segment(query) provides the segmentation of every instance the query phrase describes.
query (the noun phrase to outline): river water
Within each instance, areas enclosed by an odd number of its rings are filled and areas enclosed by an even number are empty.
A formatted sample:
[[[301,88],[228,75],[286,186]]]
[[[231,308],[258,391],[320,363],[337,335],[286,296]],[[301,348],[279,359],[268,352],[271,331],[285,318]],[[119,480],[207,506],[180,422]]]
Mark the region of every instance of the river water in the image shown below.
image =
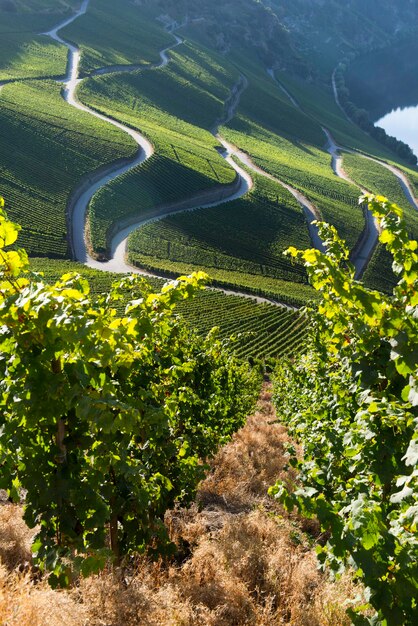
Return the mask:
[[[363,55],[354,60],[347,71],[346,80],[352,99],[360,108],[364,108],[369,112],[371,120],[378,126],[384,128],[387,133],[408,144],[418,158],[418,38],[414,37],[399,44]]]
[[[404,108],[397,108],[384,116],[375,123],[376,125],[381,127],[390,135],[408,144],[411,148],[416,156],[418,157],[418,105]]]

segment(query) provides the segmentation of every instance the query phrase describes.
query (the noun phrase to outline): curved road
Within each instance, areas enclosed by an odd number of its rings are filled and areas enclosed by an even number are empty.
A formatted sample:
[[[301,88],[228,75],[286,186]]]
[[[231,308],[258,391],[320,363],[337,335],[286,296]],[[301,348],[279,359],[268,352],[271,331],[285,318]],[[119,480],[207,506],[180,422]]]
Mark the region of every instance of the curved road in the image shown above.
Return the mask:
[[[136,156],[123,164],[111,164],[102,170],[96,180],[90,184],[81,186],[74,194],[75,198],[71,214],[71,238],[74,257],[79,261],[91,267],[106,271],[125,273],[142,271],[127,264],[125,260],[127,240],[129,234],[141,226],[173,213],[186,211],[182,208],[177,211],[170,210],[170,206],[165,207],[165,213],[156,217],[145,219],[139,219],[134,223],[121,229],[114,237],[111,243],[111,261],[104,263],[97,261],[89,255],[85,237],[85,225],[88,206],[94,194],[104,185],[141,164],[155,153],[151,143],[138,132],[113,119],[99,113],[82,104],[77,100],[76,93],[77,88],[81,81],[78,76],[79,72],[80,54],[79,48],[59,36],[59,31],[87,12],[89,0],[84,0],[81,7],[71,18],[67,19],[45,34],[68,48],[69,54],[67,73],[65,80],[64,97],[67,102],[79,110],[86,112],[117,127],[130,135],[138,145],[138,152]],[[222,200],[215,200],[219,195],[219,190],[215,190],[212,195],[215,201],[204,204],[199,204],[187,210],[192,210],[214,206],[241,197],[252,187],[252,181],[250,176],[234,162],[227,152],[222,155],[236,172],[240,182],[238,189]],[[166,66],[169,62],[168,51],[174,48],[182,43],[182,39],[174,34],[176,42],[160,52],[161,64],[152,66],[153,69]],[[103,74],[115,71],[114,66],[97,72]],[[133,71],[141,66],[127,66],[126,71]]]
[[[249,157],[224,140],[219,134],[218,128],[232,119],[238,106],[241,94],[248,84],[246,78],[242,76],[233,89],[230,97],[225,106],[225,115],[215,123],[212,133],[224,147],[222,155],[236,172],[240,180],[238,189],[226,197],[205,204],[199,203],[188,209],[173,210],[171,206],[166,206],[164,212],[157,216],[145,219],[140,219],[125,227],[121,227],[111,242],[111,260],[105,263],[97,261],[89,255],[85,238],[85,223],[88,206],[94,194],[107,183],[144,162],[154,153],[153,147],[148,140],[136,131],[81,104],[76,97],[76,90],[82,79],[78,78],[80,55],[79,49],[59,36],[59,31],[86,12],[90,0],[85,0],[77,13],[45,34],[69,48],[69,60],[64,92],[64,97],[67,102],[79,110],[86,112],[123,130],[133,137],[139,147],[138,156],[121,166],[109,165],[99,178],[85,188],[75,192],[76,197],[71,216],[71,230],[73,251],[76,259],[91,267],[105,271],[125,273],[129,272],[149,274],[126,263],[128,237],[135,230],[142,226],[177,212],[192,211],[212,207],[241,197],[252,188],[253,182],[249,174],[235,162],[233,156],[240,160],[245,166],[262,175],[270,178],[290,191],[303,208],[309,223],[309,229],[313,243],[318,248],[323,249],[316,227],[309,222],[319,217],[313,205],[301,194],[296,190],[258,168]],[[161,52],[161,63],[153,68],[166,66],[169,61],[167,52],[183,42],[175,35],[176,43]],[[119,70],[119,66],[112,66],[95,72],[97,74],[109,73]],[[131,65],[121,69],[132,72],[141,66]],[[215,191],[214,196],[219,194]]]
[[[355,277],[360,278],[364,272],[378,242],[378,237],[379,233],[377,225],[370,211],[364,206],[364,211],[365,227],[352,252],[352,261],[355,268]],[[349,177],[343,169],[341,151],[346,150],[338,146],[329,130],[321,125],[322,130],[327,138],[327,150],[331,156],[331,162],[332,168],[336,176],[355,186],[363,193],[367,192]],[[273,78],[280,88],[290,100],[295,107],[304,112],[301,106],[279,80],[276,79],[273,70],[268,70],[268,74]],[[333,74],[333,82],[334,94],[336,93],[335,80]],[[337,98],[337,104],[341,107]],[[361,155],[355,151],[349,151]]]
[[[82,79],[78,78],[80,55],[79,48],[59,36],[59,31],[87,12],[89,0],[84,0],[79,10],[70,18],[62,22],[50,31],[44,33],[68,48],[69,56],[64,93],[65,100],[73,106],[115,126],[128,133],[137,143],[139,150],[135,158],[121,166],[109,165],[100,174],[95,181],[84,188],[83,184],[74,194],[76,199],[71,214],[71,231],[72,245],[75,258],[88,266],[104,271],[119,273],[137,273],[150,276],[157,275],[126,264],[126,248],[129,234],[141,226],[160,219],[165,215],[139,220],[133,224],[121,229],[113,238],[111,245],[111,260],[105,263],[93,259],[88,253],[85,237],[85,224],[88,205],[93,195],[103,186],[115,178],[141,164],[154,153],[154,148],[148,140],[136,131],[81,104],[76,97],[76,90]],[[190,211],[213,206],[242,197],[253,185],[251,177],[232,158],[227,145],[221,140],[226,150],[222,155],[236,172],[239,180],[238,189],[225,198],[209,203],[197,205],[189,209],[181,209],[177,212]],[[166,66],[169,62],[168,51],[181,44],[183,39],[173,34],[177,42],[160,52],[161,64],[146,68],[153,69]],[[118,71],[133,71],[137,69],[145,69],[141,66],[131,65],[125,67],[113,66],[94,72],[101,75]],[[273,302],[269,299],[233,290],[221,290],[226,293],[254,299],[259,302]],[[176,213],[166,206],[166,215]],[[295,309],[293,307],[282,303],[285,308]],[[223,118],[218,124],[226,123]],[[214,196],[220,194],[215,190]],[[234,102],[234,93],[231,98]],[[216,137],[217,128],[214,133]]]

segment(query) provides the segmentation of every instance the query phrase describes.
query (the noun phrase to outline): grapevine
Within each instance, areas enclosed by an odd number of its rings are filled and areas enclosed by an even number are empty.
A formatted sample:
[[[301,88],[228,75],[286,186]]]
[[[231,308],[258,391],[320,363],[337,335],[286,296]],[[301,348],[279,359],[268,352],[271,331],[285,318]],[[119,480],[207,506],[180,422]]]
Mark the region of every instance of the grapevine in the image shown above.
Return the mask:
[[[299,483],[290,488],[279,483],[270,491],[289,508],[297,507],[304,515],[318,518],[329,539],[326,545],[318,548],[320,562],[339,575],[344,568],[350,568],[366,587],[367,606],[350,612],[354,624],[369,624],[385,626],[412,626],[418,622],[418,352],[418,242],[409,239],[399,207],[380,196],[367,195],[360,200],[367,201],[381,228],[380,240],[393,256],[393,270],[399,279],[391,296],[366,288],[354,279],[354,269],[348,261],[348,251],[332,226],[321,225],[322,237],[326,240],[327,252],[289,250],[291,255],[304,260],[313,286],[322,295],[317,310],[312,312],[314,320],[309,351],[296,363],[283,364],[277,373],[275,398],[278,409],[289,426],[290,432],[302,445],[302,459],[293,457],[290,462],[299,468]]]
[[[177,503],[189,503],[205,470],[205,462],[242,424],[258,393],[258,375],[232,357],[214,330],[202,339],[192,333],[174,312],[176,303],[192,296],[207,280],[202,272],[166,284],[158,294],[137,275],[116,282],[107,294],[91,296],[87,280],[72,272],[47,286],[40,275],[30,273],[26,252],[8,248],[16,243],[19,227],[6,219],[2,202],[0,208],[0,486],[16,500],[24,496],[24,518],[29,527],[39,527],[33,546],[35,562],[42,571],[48,570],[51,585],[66,585],[81,572],[84,576],[99,570],[109,562],[124,564],[134,553],[160,554],[172,550],[163,521],[165,511]],[[131,296],[123,315],[117,314],[117,306],[129,291]]]

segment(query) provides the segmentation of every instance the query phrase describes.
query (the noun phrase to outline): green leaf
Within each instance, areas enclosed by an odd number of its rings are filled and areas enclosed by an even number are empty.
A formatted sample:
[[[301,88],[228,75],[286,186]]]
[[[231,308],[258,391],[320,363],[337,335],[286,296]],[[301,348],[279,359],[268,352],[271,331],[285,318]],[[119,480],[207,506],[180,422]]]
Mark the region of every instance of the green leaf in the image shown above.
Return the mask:
[[[402,458],[407,466],[416,466],[418,463],[418,438],[416,438],[411,440],[410,444],[404,457]]]

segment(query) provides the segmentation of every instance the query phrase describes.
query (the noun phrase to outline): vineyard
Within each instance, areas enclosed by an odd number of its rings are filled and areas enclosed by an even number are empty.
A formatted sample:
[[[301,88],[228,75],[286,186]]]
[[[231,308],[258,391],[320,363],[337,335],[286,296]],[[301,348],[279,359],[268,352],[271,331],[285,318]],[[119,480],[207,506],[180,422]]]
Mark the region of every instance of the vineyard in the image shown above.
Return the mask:
[[[232,295],[227,295],[221,292],[208,290],[191,302],[187,302],[179,306],[178,310],[192,326],[198,329],[199,333],[205,334],[214,326],[219,326],[221,338],[233,337],[232,349],[239,357],[261,359],[284,357],[295,357],[303,348],[309,321],[297,311],[292,311],[269,303],[257,303],[249,299]]]
[[[58,44],[49,40],[45,37],[35,36],[28,42],[28,35],[23,33],[2,33],[0,29],[0,81],[5,81],[18,78],[23,79],[43,77],[62,76],[65,72],[67,58],[66,49]]]
[[[169,34],[165,33],[155,19],[156,12],[152,8],[139,6],[125,0],[91,0],[88,12],[62,31],[63,36],[70,41],[76,41],[81,50],[82,56],[80,69],[82,74],[88,74],[94,70],[108,66],[131,64],[137,64],[145,66],[159,62],[159,56],[158,51],[172,44],[172,38]]]
[[[152,266],[155,259],[161,268],[165,259],[172,266],[175,262],[186,263],[189,267],[204,268],[209,274],[214,269],[223,269],[302,283],[308,282],[303,268],[283,256],[284,250],[296,240],[303,248],[310,244],[305,218],[299,205],[288,191],[272,181],[261,176],[253,176],[256,186],[244,197],[220,206],[206,209],[200,213],[197,220],[194,212],[183,213],[147,225],[136,231],[129,239],[129,257],[134,264]]]
[[[396,277],[393,272],[392,267],[393,260],[387,252],[384,246],[378,243],[366,269],[362,278],[363,283],[369,288],[378,290],[385,293],[391,293],[396,284]]]
[[[237,271],[214,268],[210,270],[210,276],[212,280],[212,284],[219,287],[262,297],[285,303],[292,306],[300,307],[304,306],[307,302],[315,297],[315,293],[312,289],[309,284],[288,281],[255,274],[244,273]],[[163,261],[157,259],[153,259],[152,266],[148,266],[145,262],[141,262],[140,268],[168,277],[173,278],[180,274],[188,274],[193,271],[194,266],[186,263]]]
[[[0,550],[0,624],[28,626],[20,617],[4,619],[8,595],[25,587],[66,587],[84,610],[85,579],[117,581],[99,592],[94,601],[107,617],[82,623],[139,624],[136,602],[149,609],[142,589],[151,584],[156,601],[174,609],[167,621],[148,621],[153,624],[215,625],[414,626],[418,623],[418,350],[418,212],[409,204],[398,178],[375,158],[403,169],[418,197],[418,173],[346,118],[332,94],[331,70],[343,56],[368,47],[398,40],[376,20],[358,34],[349,29],[362,23],[361,0],[342,4],[325,0],[227,0],[0,0],[0,476],[0,510],[21,507],[33,543],[30,557],[23,549],[12,567]],[[178,578],[182,570],[195,585],[189,594],[163,597],[161,581]],[[341,577],[341,603],[315,593],[331,572]],[[269,537],[281,535],[289,561],[285,585],[283,557]],[[363,212],[367,203],[375,220],[380,240],[372,254],[376,238]],[[63,591],[63,623],[79,626],[70,614]],[[326,621],[301,611],[299,596]],[[222,541],[230,559],[215,557],[214,546]],[[338,149],[350,183],[338,173]],[[126,226],[146,222],[125,240]],[[291,613],[279,596],[289,596],[297,611]],[[328,223],[307,224],[309,211]],[[56,24],[72,15],[75,19],[61,32]],[[313,31],[330,16],[316,44]],[[258,533],[268,558],[258,559]],[[358,260],[366,263],[363,283],[358,278]],[[193,569],[193,553],[200,552],[201,569]],[[33,612],[33,626],[42,626],[43,615]],[[258,413],[251,415],[264,378]],[[312,573],[316,553],[324,571]],[[359,201],[359,187],[380,195],[365,194]],[[407,33],[409,11],[399,30]],[[179,597],[189,613],[178,613]],[[261,455],[270,467],[257,467]],[[252,515],[255,526],[242,530]],[[210,577],[210,594],[201,581]],[[241,577],[229,575],[235,565]],[[237,488],[237,475],[247,480]]]
[[[415,197],[418,197],[418,173],[410,168],[404,168],[406,167],[402,168],[405,173],[410,181],[411,182]]]
[[[109,251],[109,239],[114,223],[149,217],[164,207],[234,181],[235,173],[218,153],[219,143],[208,131],[222,116],[223,108],[240,69],[248,76],[249,85],[242,95],[237,115],[222,131],[227,139],[249,153],[261,168],[302,192],[316,207],[323,218],[336,226],[352,249],[364,228],[364,219],[357,202],[358,189],[333,175],[329,156],[324,149],[325,137],[320,125],[324,122],[344,144],[352,140],[365,149],[376,149],[373,141],[346,121],[325,88],[281,76],[306,112],[297,109],[247,48],[227,59],[192,38],[169,52],[171,62],[158,70],[152,66],[160,61],[157,51],[175,41],[155,19],[158,11],[146,2],[141,8],[124,1],[117,5],[109,0],[92,0],[87,13],[65,28],[62,35],[82,46],[82,70],[87,74],[102,66],[138,64],[150,69],[90,77],[82,83],[77,94],[83,103],[144,133],[152,141],[156,152],[149,160],[103,187],[95,194],[89,209],[89,236],[94,251],[105,256]],[[68,255],[66,206],[70,194],[82,176],[119,157],[133,154],[134,146],[130,139],[112,126],[69,108],[59,97],[59,88],[51,84],[28,83],[3,87],[0,138],[0,183],[2,193],[8,197],[11,215],[24,226],[23,242],[30,254],[64,258]],[[303,268],[281,255],[289,245],[306,246],[310,244],[303,212],[290,194],[271,181],[257,176],[254,191],[245,198],[198,213],[183,213],[146,226],[131,237],[129,248],[132,263],[171,275],[206,267],[217,284],[300,304],[312,295]],[[60,58],[52,49],[44,52],[53,69]],[[374,175],[372,163],[368,172],[353,172],[355,181]],[[394,187],[379,189],[394,200],[401,200]],[[7,18],[3,26],[6,33],[12,25]],[[24,12],[19,17],[23,25],[28,18]]]
[[[205,335],[215,326],[219,328],[220,339],[234,338],[230,348],[242,359],[269,359],[284,356],[294,356],[304,347],[304,339],[309,321],[297,311],[273,304],[259,303],[254,299],[226,294],[217,290],[207,289],[195,295],[194,299],[179,303],[177,310],[191,327],[196,329],[200,335]],[[112,284],[118,277],[117,275],[98,271],[67,261],[46,261],[42,259],[31,259],[31,266],[34,271],[43,273],[46,282],[52,284],[62,275],[71,271],[77,271],[88,280],[92,293],[96,295],[109,292]],[[165,281],[161,279],[146,277],[147,282],[156,290],[160,290]],[[123,301],[120,305],[121,312],[124,306]]]
[[[356,242],[364,227],[363,215],[357,205],[358,189],[342,180],[335,177],[331,168],[330,158],[324,147],[326,142],[324,133],[317,121],[294,106],[279,87],[256,62],[244,53],[235,59],[249,79],[249,85],[242,95],[237,113],[233,119],[222,131],[223,137],[249,154],[258,166],[301,192],[316,205],[323,218],[337,227],[352,248]]]
[[[282,91],[266,72],[261,72],[262,68],[256,68],[249,74],[247,67],[247,58],[242,70],[248,75],[249,87],[243,94],[240,101],[239,114],[231,126],[240,130],[246,123],[250,122],[253,129],[263,136],[271,134],[282,136],[301,144],[310,145],[320,148],[324,145],[324,136],[319,124],[310,118],[303,112],[294,106]]]
[[[406,222],[411,231],[418,233],[418,211],[409,203],[399,182],[395,175],[386,168],[378,163],[355,154],[345,153],[343,160],[343,166],[348,175],[360,185],[374,193],[380,193],[403,208]]]
[[[231,184],[235,179],[235,173],[215,149],[219,144],[205,128],[211,126],[222,113],[234,75],[224,70],[203,51],[195,47],[185,46],[185,52],[172,52],[173,60],[167,67],[151,71],[96,77],[82,85],[79,95],[83,102],[143,132],[152,142],[155,147],[156,154],[142,165],[109,184],[98,192],[91,203],[90,212],[90,229],[92,245],[96,252],[102,252],[107,249],[109,229],[115,221],[136,216],[140,218],[148,215],[158,206],[182,200],[195,194],[223,184]],[[212,87],[205,90],[193,78],[194,74]]]
[[[248,129],[243,131],[240,116],[222,131],[226,138],[250,154],[257,165],[269,173],[300,191],[315,205],[324,219],[339,228],[351,247],[353,247],[364,227],[364,221],[362,213],[358,205],[358,189],[335,176],[332,171],[328,154],[314,146],[269,133],[264,129],[254,125],[247,119],[245,123]]]
[[[60,7],[55,2],[49,1],[41,3],[41,7],[37,7],[35,2],[18,2],[17,12],[6,11],[5,3],[0,4],[0,81],[29,78],[59,76],[64,74],[67,61],[67,51],[65,47],[53,42],[49,38],[40,36],[37,34],[45,31],[59,21],[68,12],[68,5],[77,3],[75,2],[62,3]],[[39,8],[45,10],[40,12]]]
[[[77,182],[101,166],[118,158],[132,156],[136,151],[136,145],[126,134],[87,114],[77,111],[64,102],[60,95],[60,86],[51,82],[32,81],[3,86],[0,98],[0,192],[8,198],[9,215],[23,226],[22,243],[30,254],[36,256],[67,257],[69,253],[68,247],[66,210],[68,199]]]

